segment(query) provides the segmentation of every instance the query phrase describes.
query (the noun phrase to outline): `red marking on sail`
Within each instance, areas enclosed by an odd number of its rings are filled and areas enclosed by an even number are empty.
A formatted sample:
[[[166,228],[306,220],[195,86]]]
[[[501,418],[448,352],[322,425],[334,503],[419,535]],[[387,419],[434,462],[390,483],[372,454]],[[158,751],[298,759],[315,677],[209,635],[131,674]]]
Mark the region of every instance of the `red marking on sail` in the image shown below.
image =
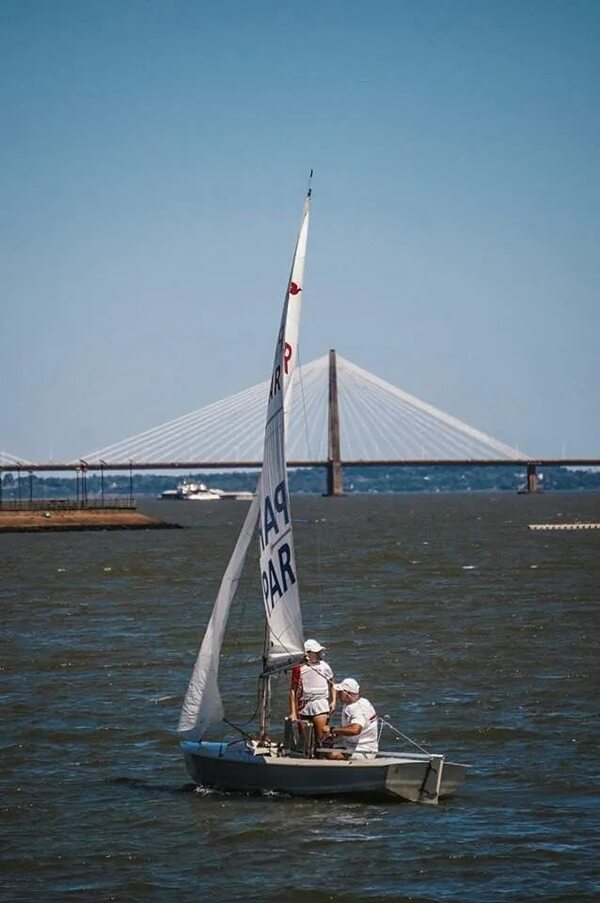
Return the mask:
[[[296,283],[292,281],[290,284],[289,291],[291,295],[296,295],[302,291],[302,290]]]

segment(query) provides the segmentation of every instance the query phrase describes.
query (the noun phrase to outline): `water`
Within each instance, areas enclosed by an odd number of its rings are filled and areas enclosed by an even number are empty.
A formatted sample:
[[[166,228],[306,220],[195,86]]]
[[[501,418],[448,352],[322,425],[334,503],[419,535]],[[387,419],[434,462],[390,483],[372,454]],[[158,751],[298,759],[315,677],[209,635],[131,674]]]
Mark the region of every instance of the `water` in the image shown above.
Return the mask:
[[[597,849],[599,817],[597,679],[600,566],[600,533],[533,533],[528,522],[600,520],[599,496],[550,494],[537,497],[458,495],[294,499],[306,632],[325,643],[336,676],[356,676],[379,711],[421,742],[475,766],[460,795],[437,807],[227,794],[191,788],[172,730],[202,630],[246,506],[238,503],[148,503],[145,507],[189,525],[189,530],[2,536],[0,600],[2,607],[2,844],[1,899],[188,900],[413,900],[417,901],[592,900],[600,895]],[[222,680],[232,719],[241,724],[254,713],[256,657],[262,631],[257,613],[258,582],[251,567],[231,617]]]

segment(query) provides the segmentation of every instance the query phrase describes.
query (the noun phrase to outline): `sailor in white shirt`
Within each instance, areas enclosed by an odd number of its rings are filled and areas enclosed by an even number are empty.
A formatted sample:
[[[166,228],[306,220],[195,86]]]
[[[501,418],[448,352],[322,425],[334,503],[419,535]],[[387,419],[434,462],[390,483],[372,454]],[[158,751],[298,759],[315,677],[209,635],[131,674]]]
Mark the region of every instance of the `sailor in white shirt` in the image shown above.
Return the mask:
[[[311,721],[314,726],[317,745],[321,744],[330,714],[334,710],[336,702],[333,673],[329,665],[321,658],[326,649],[316,639],[308,639],[304,644],[306,662],[293,668],[290,686],[289,701],[289,712],[291,720]]]
[[[330,730],[328,735],[334,740],[340,737],[343,741],[344,750],[333,750],[329,753],[328,758],[373,758],[378,750],[378,720],[376,712],[369,700],[360,696],[360,686],[354,678],[346,678],[340,683],[335,685],[338,697],[343,706],[341,717],[341,726]]]

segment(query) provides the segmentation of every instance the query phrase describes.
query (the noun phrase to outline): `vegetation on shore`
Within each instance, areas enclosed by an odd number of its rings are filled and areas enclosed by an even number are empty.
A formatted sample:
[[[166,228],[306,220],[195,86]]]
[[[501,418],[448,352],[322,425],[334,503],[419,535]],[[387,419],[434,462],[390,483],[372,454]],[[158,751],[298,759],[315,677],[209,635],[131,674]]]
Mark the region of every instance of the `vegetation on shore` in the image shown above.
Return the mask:
[[[523,467],[515,466],[465,467],[426,466],[385,468],[356,467],[344,469],[344,488],[347,493],[440,492],[490,491],[499,492],[516,492],[526,484],[526,473]],[[103,493],[107,496],[158,496],[163,491],[176,488],[186,478],[228,491],[254,490],[257,478],[256,471],[231,471],[184,474],[174,472],[169,474],[143,473],[105,473],[102,478],[98,471],[89,471],[85,477],[87,498],[99,498]],[[10,472],[2,476],[2,500],[58,498],[76,498],[81,491],[81,480],[66,474],[48,475],[26,474],[16,475]],[[600,470],[563,467],[554,467],[543,470],[539,487],[548,491],[567,491],[600,490]],[[326,487],[326,474],[323,468],[293,469],[289,475],[291,493],[322,493]]]

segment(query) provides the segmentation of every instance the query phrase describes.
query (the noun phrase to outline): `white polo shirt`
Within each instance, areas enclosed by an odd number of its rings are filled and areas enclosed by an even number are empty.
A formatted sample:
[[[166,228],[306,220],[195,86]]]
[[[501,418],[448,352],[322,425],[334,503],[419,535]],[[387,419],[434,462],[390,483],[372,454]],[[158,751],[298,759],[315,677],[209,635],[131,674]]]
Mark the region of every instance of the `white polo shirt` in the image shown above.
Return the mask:
[[[378,749],[378,721],[376,711],[367,698],[360,697],[356,702],[346,705],[343,709],[341,715],[342,728],[352,724],[359,724],[362,729],[360,733],[354,736],[344,736],[343,739],[345,748],[353,753],[376,753]]]

